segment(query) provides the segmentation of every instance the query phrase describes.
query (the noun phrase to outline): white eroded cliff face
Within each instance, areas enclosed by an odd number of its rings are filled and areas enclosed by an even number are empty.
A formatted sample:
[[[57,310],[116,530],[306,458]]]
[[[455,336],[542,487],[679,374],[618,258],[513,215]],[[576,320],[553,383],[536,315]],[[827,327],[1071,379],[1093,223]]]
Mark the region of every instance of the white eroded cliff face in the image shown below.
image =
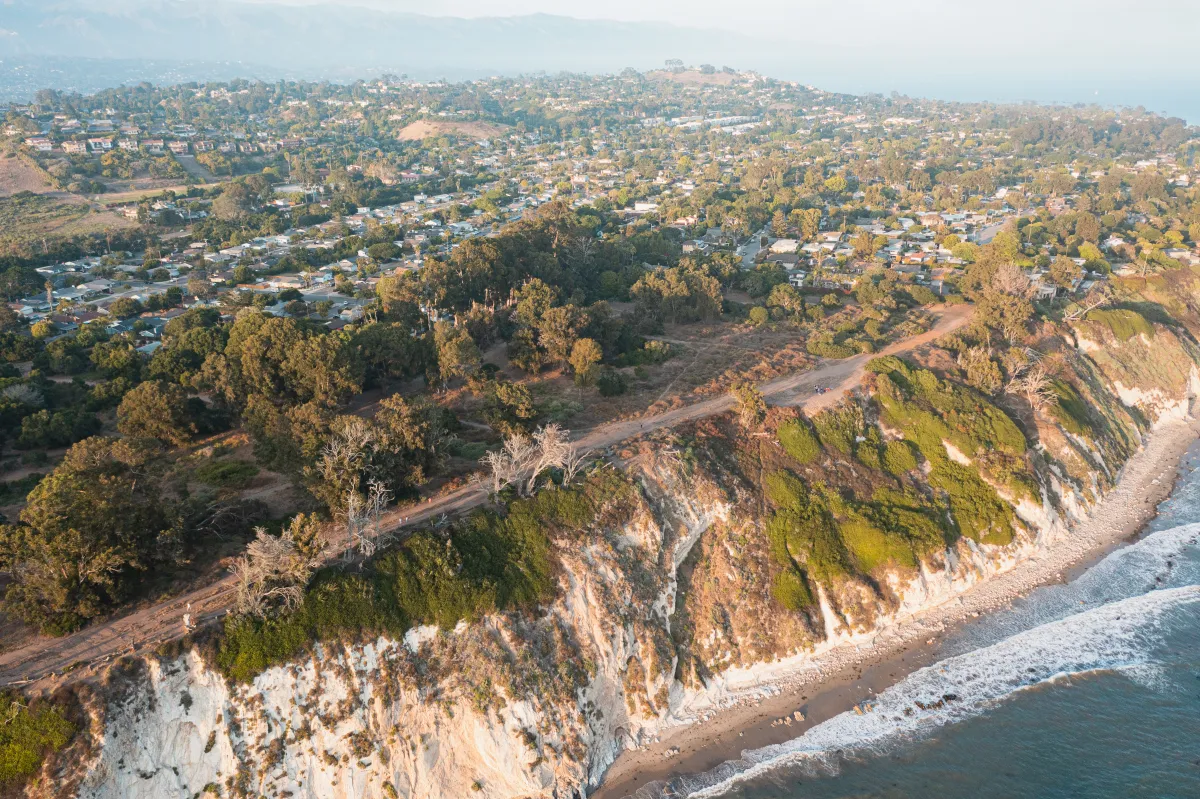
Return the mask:
[[[430,627],[412,631],[401,641],[380,640],[366,645],[324,646],[310,659],[264,672],[249,685],[232,685],[193,650],[178,659],[148,662],[109,694],[78,795],[90,799],[157,799],[170,796],[283,796],[323,799],[394,797],[569,797],[597,781],[625,744],[651,736],[670,712],[674,667],[669,627],[676,591],[675,573],[688,548],[714,521],[726,518],[730,507],[716,495],[683,485],[670,469],[644,475],[643,492],[618,527],[597,532],[590,544],[561,546],[560,598],[536,621],[503,615],[442,632]]]
[[[921,564],[917,575],[890,577],[881,595],[852,583],[820,591],[822,630],[796,630],[795,642],[750,664],[731,662],[698,679],[680,679],[680,651],[671,624],[680,624],[680,569],[690,550],[715,529],[736,534],[719,540],[724,548],[757,525],[748,502],[710,477],[685,471],[678,458],[663,454],[639,474],[641,491],[627,511],[600,519],[586,542],[557,542],[561,565],[558,598],[537,620],[502,614],[446,632],[422,627],[399,641],[381,640],[365,645],[325,646],[303,662],[267,670],[249,685],[231,685],[192,651],[177,659],[149,663],[98,711],[97,735],[78,795],[90,799],[150,799],[205,796],[300,797],[307,799],[513,797],[574,797],[595,785],[621,749],[651,740],[666,727],[693,722],[731,701],[772,691],[772,685],[834,645],[868,639],[900,617],[946,601],[1053,542],[1064,528],[1049,505],[1024,508],[1025,529],[1009,547],[987,547],[966,540]],[[730,573],[730,586],[752,577]],[[1070,508],[1088,504],[1072,494]]]

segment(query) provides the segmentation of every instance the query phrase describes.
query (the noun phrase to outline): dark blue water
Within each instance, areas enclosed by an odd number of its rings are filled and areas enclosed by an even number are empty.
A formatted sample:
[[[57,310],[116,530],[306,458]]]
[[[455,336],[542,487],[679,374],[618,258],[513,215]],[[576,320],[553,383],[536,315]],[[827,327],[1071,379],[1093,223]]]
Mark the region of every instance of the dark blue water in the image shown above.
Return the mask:
[[[1084,797],[1091,799],[1200,797],[1200,448],[1186,457],[1178,485],[1141,541],[1116,551],[1067,584],[1040,589],[1015,606],[948,640],[943,661],[916,672],[880,695],[872,712],[837,716],[785,744],[744,753],[740,761],[674,784],[666,795],[758,799],[866,799],[870,797],[971,797],[977,799]]]

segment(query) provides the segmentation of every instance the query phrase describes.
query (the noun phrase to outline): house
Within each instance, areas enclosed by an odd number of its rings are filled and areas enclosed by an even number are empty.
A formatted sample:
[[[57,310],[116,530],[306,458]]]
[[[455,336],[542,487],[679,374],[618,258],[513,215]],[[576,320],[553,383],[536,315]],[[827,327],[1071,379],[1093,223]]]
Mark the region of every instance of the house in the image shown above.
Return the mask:
[[[130,139],[126,138],[118,141],[118,146],[121,150],[131,152],[136,152],[140,146],[136,139]]]
[[[87,154],[87,144],[84,142],[69,140],[68,141],[64,141],[62,146],[65,153],[75,155]]]
[[[794,239],[779,238],[770,245],[770,252],[782,254],[789,253],[796,253],[799,247],[799,242]]]
[[[89,299],[97,295],[109,293],[113,285],[115,285],[114,281],[102,278],[98,278],[79,285],[77,288],[83,291],[85,298]]]
[[[186,155],[189,151],[189,144],[185,141],[172,141],[168,146],[171,152],[177,155]]]
[[[40,137],[25,138],[25,145],[39,152],[50,152],[53,148],[53,144],[48,138]]]
[[[1044,301],[1053,299],[1058,294],[1058,287],[1051,283],[1039,281],[1035,286],[1035,298]]]
[[[194,144],[194,149],[196,153],[208,152],[213,150],[215,145],[210,141],[199,141]]]
[[[141,142],[141,147],[145,149],[152,154],[157,155],[162,155],[165,145],[164,141],[161,139],[148,139]]]

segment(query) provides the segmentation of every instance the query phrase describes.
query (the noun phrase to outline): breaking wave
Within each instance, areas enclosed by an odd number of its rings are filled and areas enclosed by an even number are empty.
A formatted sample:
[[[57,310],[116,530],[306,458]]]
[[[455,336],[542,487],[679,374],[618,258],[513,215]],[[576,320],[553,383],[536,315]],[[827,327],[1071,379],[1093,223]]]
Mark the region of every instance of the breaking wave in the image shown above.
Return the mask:
[[[740,760],[727,762],[713,771],[642,789],[634,796],[717,797],[740,783],[765,775],[784,766],[817,775],[837,773],[840,756],[879,754],[898,744],[973,717],[1017,694],[1068,677],[1100,672],[1120,672],[1140,682],[1154,679],[1156,650],[1162,644],[1165,626],[1176,612],[1200,604],[1200,586],[1190,585],[1139,595],[1091,609],[1020,632],[991,645],[952,657],[917,671],[879,695],[862,714],[848,711],[816,726],[790,742],[744,752]]]

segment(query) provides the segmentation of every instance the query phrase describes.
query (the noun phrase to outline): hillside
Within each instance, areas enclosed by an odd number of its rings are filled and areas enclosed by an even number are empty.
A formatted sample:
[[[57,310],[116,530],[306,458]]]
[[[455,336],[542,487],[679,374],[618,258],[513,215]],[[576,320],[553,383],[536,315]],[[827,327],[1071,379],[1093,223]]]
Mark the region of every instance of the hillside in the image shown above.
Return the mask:
[[[418,120],[402,128],[397,134],[397,138],[403,141],[418,141],[443,135],[461,136],[474,139],[485,139],[503,135],[507,129],[507,126],[481,122],[458,122],[434,120]]]

